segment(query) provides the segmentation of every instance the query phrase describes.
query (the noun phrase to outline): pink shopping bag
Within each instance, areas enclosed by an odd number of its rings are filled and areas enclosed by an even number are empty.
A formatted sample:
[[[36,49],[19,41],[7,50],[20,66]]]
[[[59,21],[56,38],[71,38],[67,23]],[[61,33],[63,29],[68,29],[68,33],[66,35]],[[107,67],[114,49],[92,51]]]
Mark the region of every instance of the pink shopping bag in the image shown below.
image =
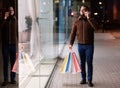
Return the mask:
[[[18,53],[16,53],[16,60],[12,69],[12,72],[18,73]]]
[[[76,55],[75,52],[72,52],[72,63],[73,73],[80,72],[81,72],[80,66]]]

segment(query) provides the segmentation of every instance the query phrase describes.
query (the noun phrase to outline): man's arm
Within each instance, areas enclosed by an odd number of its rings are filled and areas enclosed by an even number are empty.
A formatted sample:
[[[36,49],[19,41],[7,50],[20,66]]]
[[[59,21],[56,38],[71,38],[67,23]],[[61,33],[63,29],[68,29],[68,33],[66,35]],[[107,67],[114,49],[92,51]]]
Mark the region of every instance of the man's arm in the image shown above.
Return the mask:
[[[85,15],[87,18],[89,23],[94,30],[97,30],[97,25],[95,23],[95,19],[91,18],[90,14],[91,13],[87,11],[86,10]]]
[[[93,18],[89,18],[88,21],[91,26],[94,30],[97,30],[97,25],[95,24],[95,20]]]
[[[70,40],[69,49],[72,49],[73,44],[75,40],[76,35],[76,31],[77,29],[75,23],[75,21],[72,26],[72,29],[70,35]]]
[[[6,26],[4,25],[6,22],[8,18],[9,14],[8,12],[5,12],[4,17],[2,17],[0,26],[2,30],[4,27]]]

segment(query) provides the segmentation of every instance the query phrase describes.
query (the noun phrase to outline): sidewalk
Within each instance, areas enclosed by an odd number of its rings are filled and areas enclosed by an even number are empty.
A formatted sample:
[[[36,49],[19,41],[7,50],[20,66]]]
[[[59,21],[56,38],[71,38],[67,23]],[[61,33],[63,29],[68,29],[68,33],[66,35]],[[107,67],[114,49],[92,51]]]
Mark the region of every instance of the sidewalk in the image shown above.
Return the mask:
[[[120,39],[120,28],[116,28],[118,29],[106,29],[104,32],[104,33],[108,33],[112,34],[112,37],[113,35],[116,39]],[[95,32],[99,33],[103,33],[103,30],[104,29],[99,29],[99,30]]]
[[[120,88],[120,57],[120,53],[119,55],[120,49],[120,41],[119,39],[115,39],[110,33],[96,33],[95,36],[95,45],[94,60],[93,64],[94,68],[93,77],[94,88]],[[59,70],[62,62],[64,61],[62,60],[60,60],[57,64],[57,66],[52,79],[51,84],[49,88],[88,88],[87,84],[85,85],[80,85],[80,81],[81,79],[80,74],[60,74]],[[77,52],[77,44],[74,44],[74,51]],[[67,51],[65,50],[66,51],[62,53],[64,53]]]

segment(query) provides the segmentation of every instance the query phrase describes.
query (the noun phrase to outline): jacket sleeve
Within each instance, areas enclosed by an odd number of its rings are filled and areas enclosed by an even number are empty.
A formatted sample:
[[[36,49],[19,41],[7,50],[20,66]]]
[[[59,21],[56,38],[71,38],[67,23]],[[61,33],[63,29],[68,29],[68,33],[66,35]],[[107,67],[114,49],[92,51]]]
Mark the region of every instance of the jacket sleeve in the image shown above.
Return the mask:
[[[16,17],[14,15],[15,22],[15,26],[16,34],[15,38],[16,36],[16,47],[17,51],[16,49],[17,53],[18,51],[19,46],[18,48],[19,41],[19,37],[18,26],[18,21]]]
[[[7,20],[2,18],[1,20],[1,24],[0,25],[1,29],[4,29],[5,25],[4,27],[6,21]]]
[[[91,26],[94,30],[97,30],[98,27],[96,22],[95,24],[95,20],[92,18],[89,18],[88,21]]]
[[[17,42],[18,40],[19,37],[17,36],[19,36],[18,29],[18,21],[16,17],[14,17],[15,19],[15,24],[16,32]]]
[[[76,22],[74,22],[72,26],[72,29],[70,35],[70,45],[72,45],[72,47],[75,40],[77,28],[76,26]]]

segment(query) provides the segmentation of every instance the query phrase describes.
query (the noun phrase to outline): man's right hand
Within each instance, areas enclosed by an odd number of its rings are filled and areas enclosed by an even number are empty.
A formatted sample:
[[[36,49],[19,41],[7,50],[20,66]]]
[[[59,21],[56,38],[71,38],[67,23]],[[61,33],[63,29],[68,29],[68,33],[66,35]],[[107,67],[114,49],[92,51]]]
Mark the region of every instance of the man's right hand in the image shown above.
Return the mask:
[[[72,50],[72,45],[70,45],[68,46],[69,50]]]
[[[5,12],[5,16],[4,19],[7,19],[8,15],[9,17],[9,12]]]

